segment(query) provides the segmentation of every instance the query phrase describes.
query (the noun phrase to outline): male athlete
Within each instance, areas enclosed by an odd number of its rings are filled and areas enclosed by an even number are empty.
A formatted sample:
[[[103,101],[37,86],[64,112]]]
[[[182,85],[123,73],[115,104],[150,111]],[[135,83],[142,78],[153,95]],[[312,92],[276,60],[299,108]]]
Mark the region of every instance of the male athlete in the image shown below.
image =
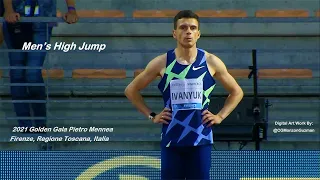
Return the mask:
[[[243,95],[243,91],[232,76],[228,72],[225,65],[218,57],[203,50],[197,48],[196,43],[200,36],[199,23],[199,18],[196,14],[189,10],[185,10],[179,12],[174,19],[174,25],[173,36],[177,41],[177,46],[176,48],[154,58],[146,67],[144,71],[140,74],[126,87],[125,92],[127,97],[139,111],[155,123],[163,124],[161,146],[161,175],[162,179],[209,179],[209,173],[211,162],[211,153],[213,141],[212,130],[211,126],[215,124],[219,124],[232,112],[242,99]],[[149,85],[158,75],[162,77],[159,83],[158,87],[163,96],[164,103],[164,107],[163,111],[157,114],[147,107],[140,93],[140,91]],[[211,93],[216,84],[215,79],[221,82],[222,86],[230,93],[223,107],[216,115],[208,110]]]

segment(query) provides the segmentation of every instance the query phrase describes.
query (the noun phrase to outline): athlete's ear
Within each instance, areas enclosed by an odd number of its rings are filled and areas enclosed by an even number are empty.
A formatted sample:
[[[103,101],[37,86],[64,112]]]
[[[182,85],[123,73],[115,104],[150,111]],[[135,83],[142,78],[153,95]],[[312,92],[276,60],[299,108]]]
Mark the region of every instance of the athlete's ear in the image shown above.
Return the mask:
[[[201,35],[201,31],[199,29],[198,31],[198,39],[199,39]]]
[[[177,31],[173,30],[173,36],[176,40],[176,32]]]

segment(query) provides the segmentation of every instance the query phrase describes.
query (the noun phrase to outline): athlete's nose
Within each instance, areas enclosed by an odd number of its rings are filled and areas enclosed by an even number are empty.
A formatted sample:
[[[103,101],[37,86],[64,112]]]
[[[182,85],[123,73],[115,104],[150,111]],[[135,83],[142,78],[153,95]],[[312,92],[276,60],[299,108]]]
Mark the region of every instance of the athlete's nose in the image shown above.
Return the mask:
[[[187,27],[186,32],[187,34],[191,34],[191,30],[192,31],[190,27]]]

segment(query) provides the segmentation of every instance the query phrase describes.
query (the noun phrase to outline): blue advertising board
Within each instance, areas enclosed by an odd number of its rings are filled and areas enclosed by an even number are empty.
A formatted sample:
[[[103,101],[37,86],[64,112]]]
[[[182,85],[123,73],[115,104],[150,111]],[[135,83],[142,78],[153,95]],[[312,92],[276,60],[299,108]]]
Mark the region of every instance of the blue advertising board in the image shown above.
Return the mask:
[[[94,180],[111,179],[115,180],[134,179],[160,180],[160,170],[161,164],[159,151],[2,151],[0,154],[1,159],[0,164],[0,180],[18,180],[16,179],[33,180]],[[282,178],[312,180],[320,180],[320,151],[212,151],[212,165],[210,173],[211,179],[216,180],[239,180],[268,179],[279,180]]]

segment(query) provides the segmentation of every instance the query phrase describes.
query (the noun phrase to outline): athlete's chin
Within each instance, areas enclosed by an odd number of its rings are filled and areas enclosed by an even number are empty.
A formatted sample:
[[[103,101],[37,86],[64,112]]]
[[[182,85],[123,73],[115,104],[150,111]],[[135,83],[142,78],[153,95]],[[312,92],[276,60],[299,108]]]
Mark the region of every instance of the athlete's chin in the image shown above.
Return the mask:
[[[182,46],[184,48],[190,48],[194,47],[195,43],[183,43]]]

